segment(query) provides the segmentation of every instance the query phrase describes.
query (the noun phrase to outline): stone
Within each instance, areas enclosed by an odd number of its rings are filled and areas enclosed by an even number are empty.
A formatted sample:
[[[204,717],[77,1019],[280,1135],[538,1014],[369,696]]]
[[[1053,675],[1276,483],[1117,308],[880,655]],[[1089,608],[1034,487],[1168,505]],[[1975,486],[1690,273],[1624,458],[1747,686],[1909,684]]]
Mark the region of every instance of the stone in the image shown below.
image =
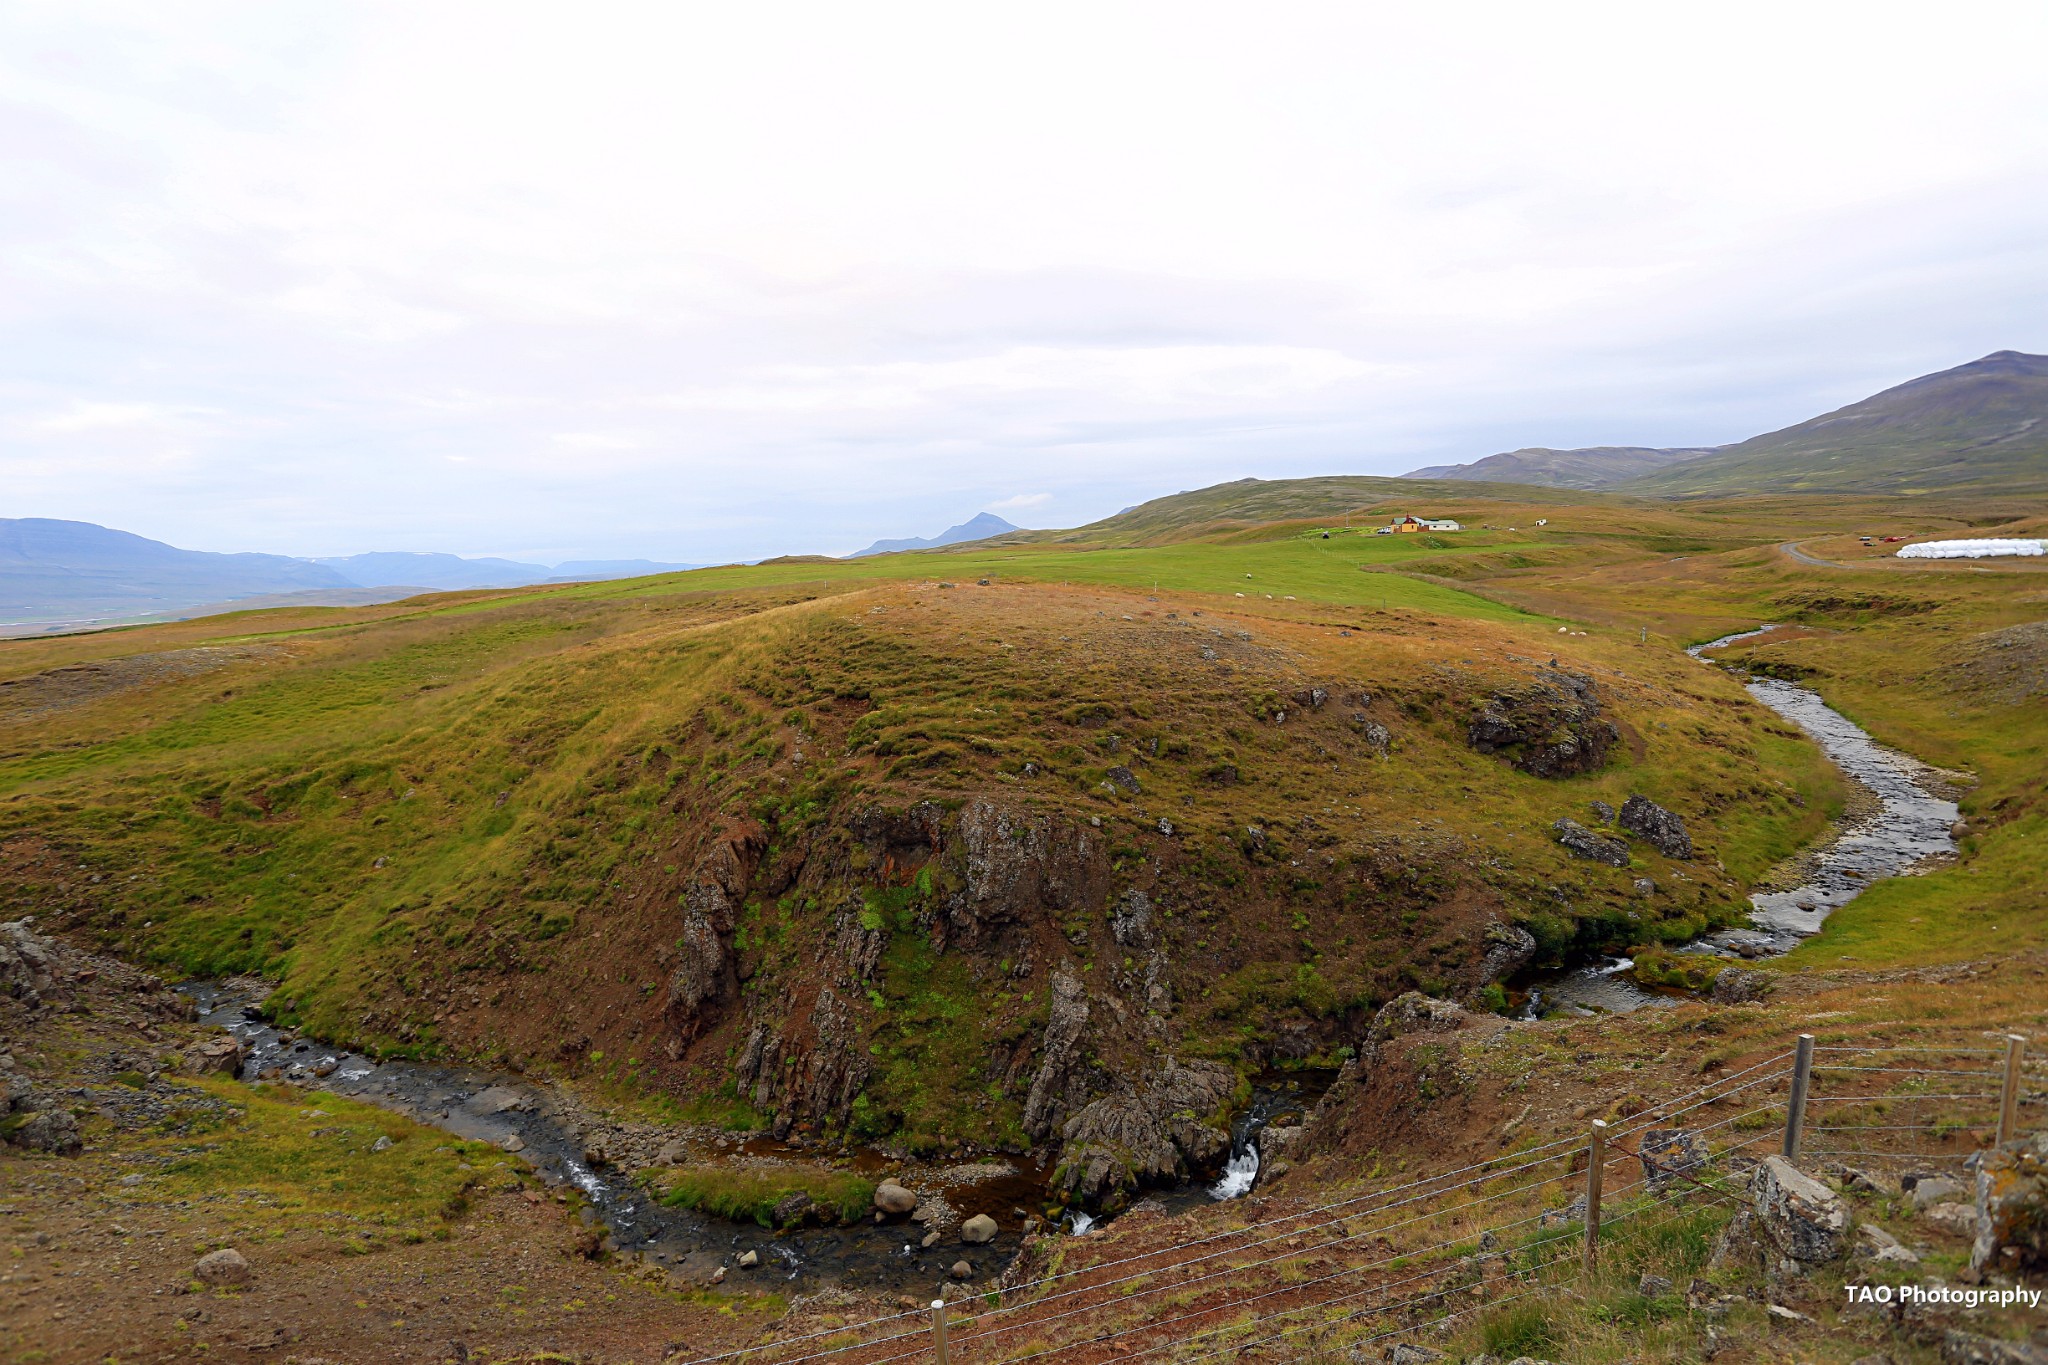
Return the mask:
[[[1390,751],[1393,736],[1387,727],[1360,714],[1353,718],[1369,751],[1377,757],[1386,758]]]
[[[497,1145],[503,1150],[509,1153],[518,1153],[525,1149],[526,1144],[523,1138],[516,1133],[507,1136],[499,1141]]]
[[[1776,987],[1776,980],[1770,973],[1742,968],[1728,967],[1717,973],[1708,991],[1708,998],[1717,1004],[1732,1004],[1751,1003],[1762,1000]]]
[[[761,1261],[757,1250],[749,1249],[740,1254],[737,1260],[738,1266],[743,1269],[749,1269],[756,1268]]]
[[[1467,744],[1477,752],[1501,755],[1520,770],[1542,778],[1564,778],[1590,772],[1599,767],[1621,735],[1616,725],[1602,717],[1597,687],[1591,678],[1552,668],[1543,671],[1524,687],[1498,692],[1469,725]]]
[[[1944,1365],[2048,1365],[2048,1350],[2028,1343],[1997,1340],[1950,1328],[1942,1336],[1939,1358]]]
[[[1133,795],[1140,794],[1142,790],[1141,784],[1130,768],[1118,764],[1106,770],[1105,779],[1111,784]]]
[[[727,1269],[723,1266],[719,1266],[714,1271],[710,1278],[710,1283],[714,1285],[722,1284],[725,1280],[727,1276]]]
[[[1870,1223],[1859,1223],[1852,1255],[1881,1262],[1908,1265],[1918,1263],[1919,1257],[1882,1228]]]
[[[200,1074],[213,1074],[238,1075],[247,1055],[247,1051],[243,1043],[233,1035],[224,1033],[220,1036],[203,1040],[187,1047],[182,1055],[184,1067]]]
[[[1119,946],[1146,951],[1156,945],[1152,903],[1143,889],[1129,888],[1120,895],[1112,912],[1111,933]]]
[[[1449,1032],[1460,1028],[1471,1016],[1456,1003],[1427,996],[1410,990],[1391,1000],[1376,1013],[1369,1028],[1369,1035],[1375,1042],[1419,1032]]]
[[[1667,857],[1677,860],[1691,860],[1694,852],[1692,841],[1682,819],[1673,813],[1639,795],[1631,795],[1624,803],[1617,816],[1617,823],[1625,830],[1643,839]]]
[[[1485,982],[1503,981],[1527,967],[1534,958],[1538,949],[1537,941],[1528,930],[1518,925],[1496,921],[1487,926],[1482,939],[1485,948],[1480,967],[1481,980]]]
[[[1423,1346],[1410,1343],[1396,1344],[1386,1353],[1385,1360],[1391,1365],[1429,1365],[1448,1359],[1442,1352]]]
[[[1651,1129],[1644,1132],[1638,1142],[1638,1154],[1647,1187],[1652,1194],[1660,1194],[1673,1189],[1698,1189],[1701,1174],[1712,1157],[1704,1140],[1695,1132],[1682,1129]]]
[[[1971,1267],[1981,1270],[2010,1260],[2019,1271],[2030,1273],[2048,1269],[2048,1130],[2020,1143],[2010,1143],[1984,1153],[1977,1168],[1975,1193],[1978,1222],[1973,1235]]]
[[[677,1138],[666,1142],[657,1150],[654,1159],[657,1164],[672,1166],[686,1164],[688,1157],[688,1151],[683,1139]]]
[[[395,1144],[388,1135],[380,1135],[370,1148],[373,1153],[379,1153],[391,1149]]]
[[[1642,1297],[1650,1299],[1660,1298],[1672,1292],[1674,1283],[1668,1278],[1645,1271],[1639,1277],[1638,1292]]]
[[[1589,809],[1596,820],[1602,824],[1612,824],[1616,815],[1615,807],[1603,801],[1595,800],[1589,803]]]
[[[776,1228],[789,1227],[801,1222],[813,1210],[813,1199],[804,1191],[793,1191],[776,1202],[771,1211],[771,1218]]]
[[[1920,1216],[1922,1220],[1954,1236],[1974,1239],[1978,1228],[1977,1211],[1972,1206],[1951,1202],[1934,1204],[1922,1210]]]
[[[959,1260],[954,1263],[949,1272],[953,1279],[963,1281],[970,1279],[974,1273],[972,1265],[965,1260]]]
[[[1559,818],[1552,827],[1558,842],[1576,856],[1620,868],[1626,868],[1631,860],[1626,842],[1598,834],[1568,818]]]
[[[487,1117],[514,1110],[524,1111],[532,1107],[532,1100],[525,1092],[510,1086],[494,1085],[477,1093],[464,1102],[463,1107],[466,1112],[481,1117]]]
[[[943,1234],[937,1231],[927,1232],[921,1240],[920,1245],[923,1249],[929,1249],[937,1245],[943,1239]]]
[[[879,1212],[890,1215],[905,1215],[915,1210],[919,1202],[918,1195],[894,1180],[885,1180],[877,1185],[873,1197],[874,1206]]]
[[[977,1214],[967,1219],[961,1226],[960,1234],[963,1241],[972,1244],[983,1244],[991,1241],[997,1236],[999,1229],[994,1219],[985,1214]]]
[[[1965,1196],[1967,1187],[1960,1181],[1944,1177],[1934,1177],[1917,1180],[1909,1193],[1916,1210],[1925,1210],[1939,1204],[1954,1202]]]
[[[27,1150],[66,1156],[79,1154],[83,1149],[76,1118],[67,1111],[53,1108],[28,1109],[24,1117],[19,1117],[8,1139],[17,1146]]]
[[[222,1248],[202,1256],[192,1268],[192,1277],[208,1287],[237,1287],[247,1285],[253,1278],[253,1271],[245,1257],[235,1248]]]
[[[1782,1157],[1773,1155],[1760,1162],[1751,1180],[1751,1201],[1763,1238],[1797,1270],[1841,1259],[1847,1253],[1851,1219],[1846,1205],[1835,1192]]]

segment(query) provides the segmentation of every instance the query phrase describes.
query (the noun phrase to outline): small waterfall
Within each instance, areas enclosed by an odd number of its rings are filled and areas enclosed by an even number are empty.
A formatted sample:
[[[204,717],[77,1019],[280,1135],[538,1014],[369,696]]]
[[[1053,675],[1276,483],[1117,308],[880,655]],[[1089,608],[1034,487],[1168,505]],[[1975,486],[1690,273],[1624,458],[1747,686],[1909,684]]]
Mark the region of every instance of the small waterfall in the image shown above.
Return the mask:
[[[1270,1106],[1265,1096],[1255,1095],[1252,1107],[1233,1129],[1230,1154],[1221,1176],[1209,1189],[1211,1199],[1222,1201],[1242,1197],[1250,1191],[1255,1183],[1260,1169],[1258,1137],[1270,1117]]]

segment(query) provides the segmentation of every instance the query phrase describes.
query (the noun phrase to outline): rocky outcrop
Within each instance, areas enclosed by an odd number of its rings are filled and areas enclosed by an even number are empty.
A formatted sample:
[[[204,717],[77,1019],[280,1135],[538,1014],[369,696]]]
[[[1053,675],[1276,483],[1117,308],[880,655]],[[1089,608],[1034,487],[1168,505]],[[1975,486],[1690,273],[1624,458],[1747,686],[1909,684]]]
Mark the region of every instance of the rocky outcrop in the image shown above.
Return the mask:
[[[683,921],[678,943],[678,959],[668,986],[667,1013],[671,1023],[684,1038],[702,1029],[714,1007],[734,995],[737,985],[726,944],[736,924],[738,909],[763,847],[764,837],[758,826],[742,825],[729,830],[693,867],[683,897]]]
[[[954,828],[949,860],[957,859],[964,885],[945,900],[947,946],[976,947],[1008,926],[1022,924],[1047,912],[1099,907],[1108,895],[1109,862],[1104,838],[1088,826],[1013,808],[982,797],[963,805]]]
[[[1552,827],[1559,843],[1576,856],[1621,868],[1628,867],[1630,860],[1628,845],[1623,841],[1598,834],[1568,818],[1559,818]]]
[[[56,951],[51,943],[33,932],[33,920],[25,919],[0,924],[0,992],[31,1009],[64,996]]]
[[[1390,1001],[1377,1012],[1370,1026],[1369,1036],[1372,1041],[1378,1042],[1418,1032],[1448,1032],[1460,1029],[1471,1016],[1455,1002],[1433,998],[1411,990]]]
[[[871,1072],[858,1023],[849,1005],[828,986],[820,988],[807,1016],[786,1032],[779,1032],[764,1021],[756,1021],[734,1067],[734,1079],[756,1109],[773,1114],[772,1130],[779,1139],[798,1127],[826,1125],[847,1115]]]
[[[1121,947],[1137,950],[1149,950],[1157,944],[1152,902],[1143,890],[1131,888],[1120,895],[1112,911],[1111,927],[1114,940]]]
[[[1064,1150],[1053,1183],[1073,1198],[1095,1206],[1117,1205],[1143,1184],[1182,1180],[1219,1162],[1229,1152],[1230,1136],[1217,1119],[1236,1091],[1236,1073],[1218,1063],[1168,1061],[1138,1084],[1123,1083],[1085,1106],[1062,1127]]]
[[[1484,952],[1480,966],[1480,981],[1485,982],[1502,981],[1523,970],[1534,958],[1538,949],[1538,942],[1528,930],[1518,925],[1497,921],[1488,925],[1483,935]]]
[[[73,1156],[83,1149],[76,1118],[40,1092],[27,1078],[12,1072],[0,1073],[0,1140],[25,1150]]]
[[[1801,1270],[1842,1259],[1849,1252],[1851,1220],[1847,1206],[1833,1190],[1780,1156],[1769,1156],[1759,1164],[1751,1180],[1750,1201],[1762,1237],[1779,1258],[1779,1269]]]
[[[1063,964],[1053,973],[1050,1008],[1043,1041],[1040,1067],[1029,1090],[1022,1116],[1024,1129],[1033,1139],[1046,1139],[1075,1110],[1087,1102],[1090,1067],[1083,1044],[1091,1013],[1085,987],[1078,976]]]
[[[1971,1259],[1973,1269],[2030,1273],[2048,1269],[2048,1131],[2042,1131],[2023,1142],[2013,1143],[1985,1152],[1978,1166],[1975,1187],[1977,1217]]]
[[[182,1054],[186,1068],[198,1073],[237,1076],[247,1056],[247,1049],[239,1039],[229,1033],[192,1044]]]
[[[1616,821],[1622,829],[1643,839],[1667,857],[1680,860],[1691,860],[1695,851],[1685,824],[1680,817],[1639,795],[1630,795],[1621,808]]]
[[[1597,687],[1589,677],[1551,669],[1521,688],[1497,693],[1468,726],[1468,745],[1481,753],[1501,755],[1519,769],[1541,778],[1563,778],[1597,770],[1620,735],[1613,723],[1603,718]]]

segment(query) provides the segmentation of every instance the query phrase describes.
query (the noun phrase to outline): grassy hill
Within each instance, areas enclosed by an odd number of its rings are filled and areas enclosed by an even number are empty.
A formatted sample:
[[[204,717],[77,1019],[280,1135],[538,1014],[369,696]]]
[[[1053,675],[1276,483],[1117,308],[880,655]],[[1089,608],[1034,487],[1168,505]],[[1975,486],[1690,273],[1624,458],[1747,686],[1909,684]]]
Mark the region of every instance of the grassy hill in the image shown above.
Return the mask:
[[[1786,657],[1887,740],[1979,774],[1988,826],[1972,866],[1873,896],[1857,941],[1897,955],[2038,933],[2023,902],[2041,737],[2020,684],[1959,692],[1947,656],[2012,660],[1974,643],[2040,617],[2043,588],[2027,566],[1802,565],[1774,547],[1834,531],[1849,512],[1917,532],[1967,525],[1988,503],[1784,498],[1680,503],[1451,484],[1423,510],[1473,518],[1462,535],[1374,537],[1341,524],[1393,481],[1317,480],[1218,488],[1147,505],[1065,543],[1029,539],[844,562],[736,566],[613,583],[452,594],[375,607],[286,610],[0,646],[0,903],[137,956],[191,972],[261,971],[282,979],[281,1011],[320,1035],[392,1053],[485,1058],[747,1122],[949,1149],[1059,1140],[1027,1119],[1063,979],[1095,1012],[1079,1094],[1138,1089],[1163,1055],[1238,1072],[1341,1055],[1379,1003],[1407,988],[1498,1002],[1482,964],[1501,925],[1527,929],[1541,959],[1683,937],[1737,912],[1744,890],[1823,828],[1845,793],[1815,749],[1677,646],[1765,618],[1813,622]],[[1502,700],[1556,695],[1562,676],[1584,679],[1615,742],[1579,776],[1539,777],[1469,743],[1473,718]],[[1549,827],[1640,791],[1682,815],[1703,855],[1681,866],[1639,844],[1627,869],[1569,857]],[[2001,918],[1951,917],[1938,941],[1903,925],[1967,894]]]
[[[1727,447],[1715,454],[1621,482],[1618,491],[1651,496],[1682,496],[1841,492],[1884,494],[2037,493],[2048,491],[2048,357],[2005,350],[1953,369],[1919,378],[1820,417]]]

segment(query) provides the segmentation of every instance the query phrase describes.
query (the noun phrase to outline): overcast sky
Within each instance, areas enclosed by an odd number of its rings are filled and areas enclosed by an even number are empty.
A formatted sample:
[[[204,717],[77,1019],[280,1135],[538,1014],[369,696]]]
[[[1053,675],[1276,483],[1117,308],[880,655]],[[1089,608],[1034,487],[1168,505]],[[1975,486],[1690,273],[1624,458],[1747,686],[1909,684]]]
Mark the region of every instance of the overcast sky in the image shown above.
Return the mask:
[[[0,514],[96,520],[193,548],[311,554],[414,548],[544,559],[640,556],[697,562],[855,548],[880,535],[928,534],[985,508],[1032,526],[1078,525],[1148,497],[1249,474],[1386,473],[1528,445],[1693,444],[1745,438],[1999,348],[2048,351],[2048,5],[1743,5],[1031,4],[120,4],[0,1]]]

